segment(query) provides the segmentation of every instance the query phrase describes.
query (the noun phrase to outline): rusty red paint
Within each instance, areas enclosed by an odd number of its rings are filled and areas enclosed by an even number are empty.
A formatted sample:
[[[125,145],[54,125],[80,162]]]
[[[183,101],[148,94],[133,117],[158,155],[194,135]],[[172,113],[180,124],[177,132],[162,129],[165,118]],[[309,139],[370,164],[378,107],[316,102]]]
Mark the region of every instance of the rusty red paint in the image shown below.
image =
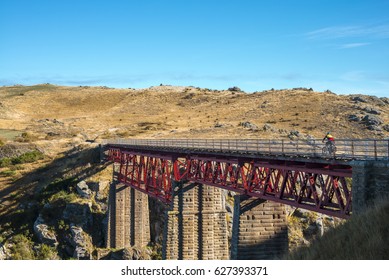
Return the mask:
[[[231,157],[214,157],[198,155],[171,155],[171,156],[146,153],[113,147],[108,150],[108,159],[120,165],[118,179],[121,182],[160,200],[168,204],[172,202],[173,194],[173,181],[189,181],[209,185],[260,198],[343,218],[349,217],[351,213],[351,190],[346,178],[351,176],[351,167],[346,164],[326,164],[297,162],[281,160],[271,162],[259,159],[249,159],[235,155]]]

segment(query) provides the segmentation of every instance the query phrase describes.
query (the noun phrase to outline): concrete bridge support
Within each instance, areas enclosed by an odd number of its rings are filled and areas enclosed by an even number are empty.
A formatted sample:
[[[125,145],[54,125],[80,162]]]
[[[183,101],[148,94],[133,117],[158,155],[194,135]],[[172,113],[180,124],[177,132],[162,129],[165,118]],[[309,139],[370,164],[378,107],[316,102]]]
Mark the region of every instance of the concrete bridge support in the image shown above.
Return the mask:
[[[229,258],[228,249],[228,233],[226,215],[221,189],[209,186],[198,184],[186,184],[175,182],[175,194],[174,198],[173,209],[166,212],[166,220],[164,236],[163,253],[163,259],[200,260],[220,260]]]
[[[109,198],[107,241],[107,248],[123,248],[135,246],[140,247],[147,246],[150,241],[150,227],[149,218],[148,195],[138,191],[130,187],[120,183],[114,180],[110,187]]]
[[[250,197],[239,195],[234,196],[234,213],[231,246],[231,259],[251,260],[258,259],[278,259],[288,251],[288,236],[286,216],[285,206],[282,204]]]
[[[389,197],[389,161],[355,161],[351,163],[352,167],[352,213],[355,214],[361,213],[378,198],[382,198]]]

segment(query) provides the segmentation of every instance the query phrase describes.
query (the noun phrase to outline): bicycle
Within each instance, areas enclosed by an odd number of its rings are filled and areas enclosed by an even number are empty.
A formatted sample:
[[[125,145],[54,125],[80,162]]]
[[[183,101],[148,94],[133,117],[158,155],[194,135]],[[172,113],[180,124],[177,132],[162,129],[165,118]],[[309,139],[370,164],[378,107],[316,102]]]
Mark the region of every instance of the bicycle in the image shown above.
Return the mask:
[[[336,152],[337,149],[335,145],[332,141],[328,141],[322,149],[322,154],[325,155],[331,155],[335,156]]]

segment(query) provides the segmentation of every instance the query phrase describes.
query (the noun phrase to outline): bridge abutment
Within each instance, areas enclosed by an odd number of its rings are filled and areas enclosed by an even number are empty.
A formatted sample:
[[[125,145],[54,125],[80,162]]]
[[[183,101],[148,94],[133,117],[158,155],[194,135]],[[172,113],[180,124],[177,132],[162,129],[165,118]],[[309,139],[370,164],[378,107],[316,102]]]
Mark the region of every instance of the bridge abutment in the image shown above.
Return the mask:
[[[352,208],[353,214],[357,214],[363,212],[367,206],[371,205],[374,200],[384,197],[389,197],[389,161],[355,161],[351,163],[352,167]]]
[[[264,259],[277,259],[282,257],[288,250],[288,236],[285,206],[282,204],[255,198],[250,198],[243,195],[236,195],[234,198],[234,211],[232,235],[231,246],[231,259],[241,259],[245,260]]]
[[[225,207],[223,203],[222,190],[214,187],[198,184],[184,184],[180,182],[174,182],[174,192],[173,209],[166,212],[167,220],[166,224],[163,248],[163,259],[202,260],[209,260],[228,259],[228,233]]]

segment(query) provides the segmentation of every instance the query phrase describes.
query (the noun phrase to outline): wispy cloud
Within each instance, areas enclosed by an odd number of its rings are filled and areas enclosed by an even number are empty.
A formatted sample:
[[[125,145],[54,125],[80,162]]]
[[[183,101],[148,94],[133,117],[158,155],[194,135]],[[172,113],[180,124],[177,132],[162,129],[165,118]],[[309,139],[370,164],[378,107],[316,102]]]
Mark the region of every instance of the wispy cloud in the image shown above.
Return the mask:
[[[351,71],[344,73],[340,78],[343,80],[350,82],[355,82],[360,81],[366,79],[366,73],[363,71]]]
[[[349,38],[363,37],[366,38],[389,38],[389,25],[385,24],[385,25],[358,26],[331,26],[305,33],[305,36],[310,39],[319,39],[326,40],[330,39]]]
[[[356,48],[365,46],[370,45],[372,44],[367,42],[365,43],[353,43],[343,44],[338,47],[340,49],[345,49]]]

